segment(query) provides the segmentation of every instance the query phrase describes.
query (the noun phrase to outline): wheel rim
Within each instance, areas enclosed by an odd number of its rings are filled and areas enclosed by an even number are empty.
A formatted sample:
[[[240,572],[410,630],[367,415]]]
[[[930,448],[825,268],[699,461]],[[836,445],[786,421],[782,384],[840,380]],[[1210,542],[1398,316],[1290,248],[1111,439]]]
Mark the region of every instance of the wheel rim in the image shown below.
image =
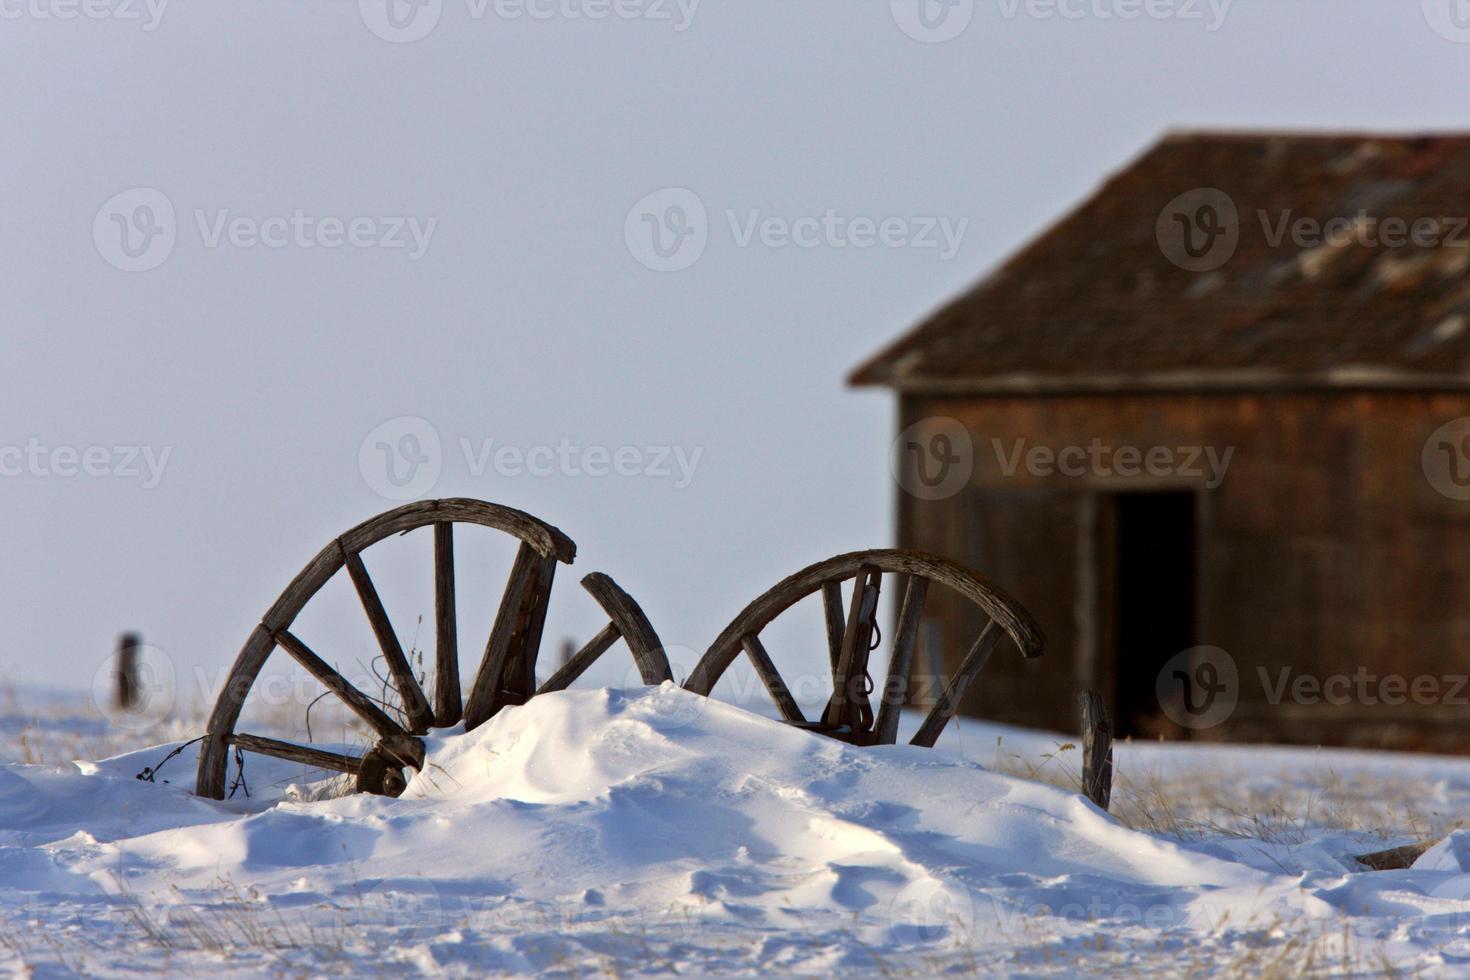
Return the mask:
[[[819,562],[794,573],[752,601],[717,638],[693,670],[684,688],[705,697],[743,651],[786,722],[857,744],[890,744],[896,741],[898,721],[906,696],[923,609],[931,583],[945,586],[979,607],[989,618],[954,677],[946,684],[911,743],[932,746],[1001,638],[1007,635],[1027,659],[1041,655],[1045,639],[1037,623],[1016,600],[975,572],[945,558],[921,552],[883,549],[848,553]],[[833,689],[819,720],[807,720],[759,638],[760,632],[799,601],[821,592]],[[907,577],[879,712],[873,715],[867,666],[877,628],[877,612],[884,574]],[[842,583],[853,580],[850,601],[843,602]]]

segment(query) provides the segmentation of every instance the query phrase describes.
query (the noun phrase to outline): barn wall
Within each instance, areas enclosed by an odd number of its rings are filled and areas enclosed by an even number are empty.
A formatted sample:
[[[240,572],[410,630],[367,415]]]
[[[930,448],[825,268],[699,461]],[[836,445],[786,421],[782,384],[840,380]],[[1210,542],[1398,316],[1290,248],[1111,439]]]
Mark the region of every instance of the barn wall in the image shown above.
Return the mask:
[[[932,501],[899,489],[899,545],[945,554],[975,567],[1010,591],[1032,611],[1048,634],[1048,653],[1041,661],[1025,663],[1008,646],[995,656],[964,706],[965,713],[1018,724],[1074,730],[1076,691],[1087,685],[1110,691],[1117,654],[1110,646],[1107,522],[1100,492],[1179,486],[1197,489],[1197,643],[1226,650],[1238,671],[1237,705],[1223,722],[1203,729],[1183,729],[1160,715],[1161,736],[1462,750],[1470,689],[1460,689],[1470,663],[1470,503],[1452,499],[1432,486],[1421,461],[1427,437],[1445,422],[1470,415],[1470,396],[1365,393],[1338,395],[1144,396],[954,399],[901,398],[901,427],[923,445],[952,418],[967,432],[973,472],[960,490]],[[1124,475],[1088,464],[1084,475],[1036,472],[1024,463],[1008,474],[1005,463],[1020,439],[1025,449],[1090,446],[1095,438],[1107,447],[1186,449],[1173,458],[1177,472],[1192,446],[1232,452],[1221,484],[1206,488],[1209,472]],[[973,611],[936,596],[928,636],[937,637],[947,671],[953,669],[979,626]],[[1401,699],[1394,676],[1419,690]],[[1285,668],[1291,687],[1273,704]]]

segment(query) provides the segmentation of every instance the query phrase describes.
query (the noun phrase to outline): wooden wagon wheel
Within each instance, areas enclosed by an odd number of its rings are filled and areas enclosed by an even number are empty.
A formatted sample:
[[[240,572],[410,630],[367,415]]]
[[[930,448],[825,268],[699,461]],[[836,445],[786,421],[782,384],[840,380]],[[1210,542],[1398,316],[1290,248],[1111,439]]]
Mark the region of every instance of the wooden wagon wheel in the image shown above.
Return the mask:
[[[969,569],[941,557],[914,551],[874,550],[839,555],[796,572],[753,601],[723,631],[694,668],[684,688],[706,697],[742,650],[787,723],[861,745],[895,743],[900,713],[906,697],[918,632],[930,583],[944,585],[977,605],[990,617],[954,676],[948,682],[910,743],[932,747],[1004,632],[1027,658],[1040,656],[1045,639],[1036,623],[1019,603]],[[786,610],[818,591],[822,593],[833,690],[820,719],[808,721],[760,640],[759,633]],[[893,642],[889,673],[875,720],[869,694],[868,661],[877,628],[876,620],[883,574],[903,575],[907,580]],[[854,584],[844,613],[842,582],[851,579]]]
[[[247,639],[213,708],[199,759],[195,792],[207,798],[223,799],[231,747],[354,775],[358,790],[396,797],[405,787],[404,767],[422,768],[424,745],[416,736],[463,721],[467,730],[480,726],[504,706],[523,703],[535,694],[564,689],[621,638],[626,640],[646,684],[658,684],[672,676],[658,637],[636,602],[605,574],[592,573],[582,583],[608,614],[611,622],[538,689],[535,685],[535,665],[557,563],[572,563],[576,545],[558,529],[524,512],[474,499],[456,498],[412,503],[370,519],[330,542],[291,582]],[[377,744],[361,757],[235,731],[243,705],[265,662],[279,646],[377,734]],[[360,555],[379,541],[423,527],[433,527],[436,649],[432,704],[416,678]],[[307,603],[345,566],[380,648],[405,721],[399,723],[291,632],[290,628]],[[458,632],[455,598],[454,528],[456,524],[478,525],[508,533],[521,541],[477,672],[467,698],[462,698],[458,662]]]

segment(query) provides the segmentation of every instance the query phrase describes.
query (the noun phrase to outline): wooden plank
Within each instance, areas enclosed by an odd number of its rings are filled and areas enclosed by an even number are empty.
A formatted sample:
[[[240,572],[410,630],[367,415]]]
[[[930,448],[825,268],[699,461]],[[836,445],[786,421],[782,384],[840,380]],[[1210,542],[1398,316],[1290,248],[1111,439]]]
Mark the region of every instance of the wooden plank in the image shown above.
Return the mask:
[[[536,695],[564,690],[579,677],[620,638],[621,634],[615,625],[609,623],[538,688]]]
[[[1111,720],[1100,693],[1095,690],[1088,690],[1080,693],[1081,711],[1081,733],[1083,744],[1083,765],[1081,777],[1081,793],[1102,810],[1107,810],[1110,802],[1113,777],[1113,736]]]
[[[842,653],[845,623],[844,619],[840,580],[832,580],[822,583],[823,601],[830,665],[834,672],[839,664]]]
[[[785,721],[796,724],[803,724],[807,721],[757,635],[751,634],[742,639],[742,647],[754,666],[757,674],[771,696]]]
[[[924,720],[915,736],[910,740],[910,744],[931,747],[935,744],[944,727],[956,712],[968,688],[993,653],[1002,633],[995,620],[991,620],[986,625],[963,661],[956,675],[945,688]]]
[[[867,696],[860,688],[866,675],[881,586],[881,571],[873,565],[863,565],[855,579],[849,614],[844,632],[842,654],[833,673],[833,691],[823,715],[823,723],[834,728],[846,726],[856,731],[869,729],[872,724],[872,708]]]
[[[583,578],[581,584],[608,614],[613,624],[625,639],[633,656],[644,684],[654,686],[673,679],[672,671],[658,635],[638,603],[610,577],[600,572],[594,572]]]
[[[354,686],[298,638],[288,630],[280,630],[274,640],[295,660],[381,736],[405,735],[406,731],[379,707],[374,700]]]
[[[344,557],[346,566],[389,669],[411,731],[417,733],[426,732],[434,723],[433,713],[404,653],[399,640],[373,583],[359,554],[355,552],[347,552]]]
[[[361,763],[361,758],[312,748],[274,739],[236,732],[230,739],[231,743],[243,750],[259,754],[301,763],[310,767],[352,774],[357,774]]]
[[[887,679],[881,693],[881,704],[875,729],[876,744],[895,744],[902,709],[906,701],[911,669],[927,593],[928,581],[924,577],[911,575],[908,580],[897,625]]]
[[[452,727],[461,720],[463,709],[458,664],[457,612],[456,606],[453,525],[447,521],[434,524],[435,544],[435,609],[436,613],[435,698],[434,712],[436,727]]]
[[[467,730],[472,730],[487,721],[494,712],[512,643],[524,603],[539,578],[540,554],[528,543],[523,543],[518,549],[482,659],[464,709],[464,720]]]

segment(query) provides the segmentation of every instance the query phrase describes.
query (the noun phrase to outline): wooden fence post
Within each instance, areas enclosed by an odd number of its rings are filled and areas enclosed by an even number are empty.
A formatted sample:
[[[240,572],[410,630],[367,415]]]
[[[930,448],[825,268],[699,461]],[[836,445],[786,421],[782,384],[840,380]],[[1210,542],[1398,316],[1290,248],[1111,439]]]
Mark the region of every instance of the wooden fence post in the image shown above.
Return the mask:
[[[115,673],[115,705],[119,710],[130,711],[136,706],[139,692],[138,673],[138,650],[142,645],[141,637],[137,633],[127,632],[118,636],[118,642]]]
[[[1082,794],[1099,807],[1107,811],[1110,801],[1113,775],[1112,726],[1102,696],[1096,690],[1086,690],[1080,696],[1082,721],[1081,725],[1083,746]]]

